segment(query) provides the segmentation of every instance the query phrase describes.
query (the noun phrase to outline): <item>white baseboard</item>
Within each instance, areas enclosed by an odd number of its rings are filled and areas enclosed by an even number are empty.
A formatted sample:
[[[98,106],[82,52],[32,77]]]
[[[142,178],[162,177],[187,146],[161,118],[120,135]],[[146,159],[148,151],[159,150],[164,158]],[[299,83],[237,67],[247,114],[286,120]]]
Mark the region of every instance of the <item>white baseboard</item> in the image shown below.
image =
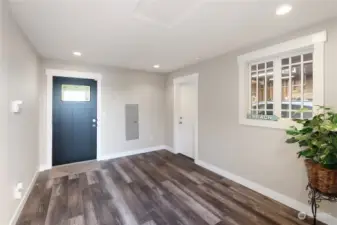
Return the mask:
[[[203,167],[211,171],[229,179],[246,187],[268,197],[277,201],[292,208],[301,212],[306,212],[311,217],[311,209],[308,205],[303,203],[284,195],[263,186],[257,183],[251,181],[244,178],[223,170],[217,167],[206,162],[200,160],[196,160],[195,163],[202,167]],[[328,214],[323,212],[319,212],[316,217],[321,221],[329,225],[333,225],[337,224],[337,218],[334,217]]]
[[[176,153],[173,148],[174,147],[171,147],[167,145],[161,145],[161,148],[169,151],[175,154]]]
[[[162,145],[158,145],[160,146],[156,146],[142,149],[133,150],[129,151],[118,152],[103,156],[98,159],[99,160],[105,160],[117,158],[129,156],[139,154],[155,151],[166,149],[167,150],[170,150],[166,148],[169,146]]]
[[[39,173],[39,171],[36,171],[33,178],[32,179],[28,187],[27,188],[25,193],[19,204],[14,213],[14,214],[11,219],[9,225],[16,225],[17,222],[21,213],[28,198],[31,192],[32,191],[38,177]]]

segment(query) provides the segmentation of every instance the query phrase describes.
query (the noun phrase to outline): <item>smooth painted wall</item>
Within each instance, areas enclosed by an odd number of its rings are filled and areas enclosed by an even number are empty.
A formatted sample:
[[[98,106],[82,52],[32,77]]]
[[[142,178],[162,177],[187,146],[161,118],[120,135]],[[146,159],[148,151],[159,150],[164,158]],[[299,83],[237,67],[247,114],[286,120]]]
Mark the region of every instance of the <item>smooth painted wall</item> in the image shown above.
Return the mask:
[[[123,69],[119,69],[111,67],[95,66],[68,63],[56,60],[43,60],[43,67],[47,69],[74,70],[78,71],[98,73],[102,74],[102,117],[101,121],[102,131],[101,143],[102,151],[102,157],[110,157],[117,153],[153,147],[164,144],[165,108],[165,76],[161,76],[153,73],[141,72]],[[139,140],[126,141],[125,130],[125,104],[139,104]],[[48,157],[51,157],[46,148],[46,123],[46,81],[47,77],[44,72],[42,75],[44,93],[41,108],[41,132],[40,153],[41,169],[47,168]]]
[[[38,105],[39,85],[39,60],[34,50],[12,18],[7,1],[1,1],[2,6],[1,11],[1,32],[0,36],[1,48],[0,98],[0,178],[1,182],[0,189],[0,197],[1,201],[0,208],[0,224],[9,224],[11,218],[18,207],[20,200],[14,200],[13,193],[14,188],[18,182],[22,182],[24,187],[23,194],[25,194],[28,186],[31,182],[38,167],[38,147],[39,109]],[[22,112],[19,114],[14,114],[10,112],[10,102],[14,100],[23,100]]]
[[[326,104],[337,109],[337,20],[332,20],[307,29],[289,34],[274,40],[271,40],[212,59],[183,69],[170,75],[167,80],[166,85],[167,91],[166,95],[167,113],[167,126],[166,144],[173,146],[173,78],[199,72],[199,159],[234,174],[255,182],[280,193],[307,204],[307,193],[305,189],[307,182],[304,164],[301,160],[297,159],[296,154],[298,147],[289,145],[284,143],[286,136],[284,130],[239,125],[238,98],[238,73],[237,56],[248,52],[279,43],[298,37],[321,31],[326,29],[328,33],[328,39],[325,50],[325,96]],[[327,205],[322,208],[337,217],[337,208],[335,204]]]

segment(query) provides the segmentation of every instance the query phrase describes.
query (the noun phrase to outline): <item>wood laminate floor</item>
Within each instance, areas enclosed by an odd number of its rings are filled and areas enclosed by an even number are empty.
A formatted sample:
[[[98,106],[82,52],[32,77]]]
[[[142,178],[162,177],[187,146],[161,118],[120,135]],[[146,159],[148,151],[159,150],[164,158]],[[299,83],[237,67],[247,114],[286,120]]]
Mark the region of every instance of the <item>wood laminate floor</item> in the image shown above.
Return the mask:
[[[167,151],[153,152],[100,162],[100,167],[96,170],[49,179],[43,177],[38,180],[31,193],[22,212],[17,225],[256,225],[271,225],[275,224],[284,225],[304,225],[311,224],[311,221],[298,221],[296,211],[242,186],[198,166],[186,157],[175,155]]]

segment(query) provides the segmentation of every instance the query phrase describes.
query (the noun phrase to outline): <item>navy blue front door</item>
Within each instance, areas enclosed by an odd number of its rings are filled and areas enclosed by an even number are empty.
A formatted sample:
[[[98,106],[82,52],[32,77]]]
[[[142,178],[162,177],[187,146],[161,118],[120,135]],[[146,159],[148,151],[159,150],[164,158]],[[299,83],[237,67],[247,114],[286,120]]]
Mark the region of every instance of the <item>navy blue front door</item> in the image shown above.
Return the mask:
[[[83,161],[96,159],[97,139],[97,83],[95,80],[87,79],[69,78],[61,77],[53,77],[53,136],[52,141],[53,161],[53,166]]]

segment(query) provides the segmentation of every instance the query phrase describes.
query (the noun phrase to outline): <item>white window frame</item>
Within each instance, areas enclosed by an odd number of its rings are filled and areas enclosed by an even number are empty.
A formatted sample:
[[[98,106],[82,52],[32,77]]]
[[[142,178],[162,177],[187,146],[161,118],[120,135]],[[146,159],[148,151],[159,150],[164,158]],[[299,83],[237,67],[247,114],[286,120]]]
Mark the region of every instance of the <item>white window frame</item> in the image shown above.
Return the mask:
[[[278,121],[248,119],[247,114],[249,110],[249,105],[251,97],[250,88],[250,71],[249,64],[261,61],[274,61],[274,97],[273,95],[274,103],[274,110],[277,112],[281,112],[281,78],[281,68],[281,64],[280,60],[273,60],[286,55],[299,53],[300,55],[304,50],[312,49],[313,55],[313,106],[318,105],[324,105],[324,48],[327,37],[327,31],[322,31],[317,33],[287,41],[279,44],[238,56],[239,76],[239,124],[245,125],[274,128],[285,129],[294,124],[294,122],[290,119],[279,118]],[[315,114],[315,109],[313,107],[314,112]]]

